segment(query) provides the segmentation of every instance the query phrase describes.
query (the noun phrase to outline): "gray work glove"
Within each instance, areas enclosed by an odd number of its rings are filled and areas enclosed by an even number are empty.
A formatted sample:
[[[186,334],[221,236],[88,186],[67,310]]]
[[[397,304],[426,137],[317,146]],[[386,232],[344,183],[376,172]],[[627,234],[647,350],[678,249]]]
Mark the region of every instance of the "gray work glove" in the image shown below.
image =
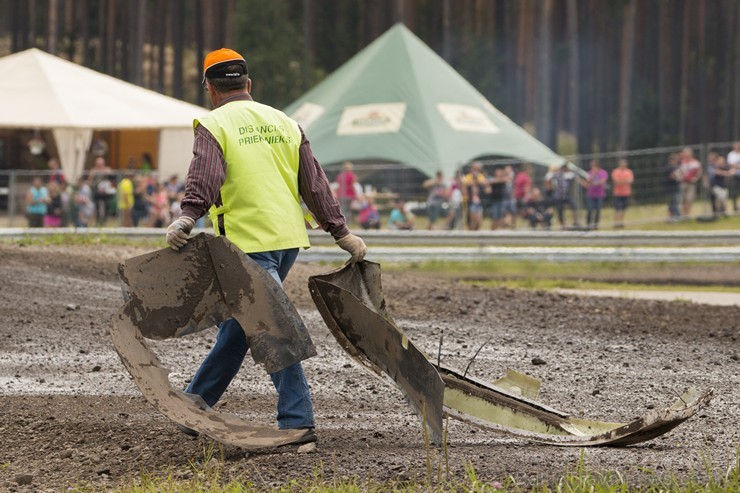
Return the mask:
[[[351,255],[350,263],[360,262],[365,256],[367,252],[367,248],[364,242],[361,238],[350,233],[348,235],[341,238],[336,241],[336,244]]]
[[[177,251],[182,247],[186,245],[191,231],[194,226],[194,220],[191,218],[186,216],[182,216],[176,220],[167,228],[166,239],[167,242],[173,250]]]

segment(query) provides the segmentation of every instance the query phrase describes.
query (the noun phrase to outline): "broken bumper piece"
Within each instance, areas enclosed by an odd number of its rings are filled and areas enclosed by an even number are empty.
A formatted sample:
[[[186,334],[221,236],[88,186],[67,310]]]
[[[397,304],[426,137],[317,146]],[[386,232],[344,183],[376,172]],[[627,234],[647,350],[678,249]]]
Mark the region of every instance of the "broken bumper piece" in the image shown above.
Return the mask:
[[[275,427],[249,422],[236,415],[214,411],[199,397],[173,388],[168,378],[169,373],[146,343],[145,338],[160,340],[177,337],[213,326],[229,318],[234,318],[240,323],[250,344],[250,351],[255,362],[263,365],[269,374],[317,354],[303,322],[283,291],[268,273],[223,237],[211,237],[200,233],[178,252],[166,249],[126,260],[119,268],[126,303],[113,318],[110,331],[115,348],[138,388],[149,402],[172,421],[226,444],[249,449],[271,447],[300,442],[304,438],[305,430],[279,430]]]
[[[381,286],[379,264],[364,261],[324,275],[309,278],[309,287],[313,298],[328,327],[341,346],[356,360],[379,375],[384,375],[398,386],[422,420],[433,442],[440,445],[442,434],[442,419],[444,414],[479,427],[536,442],[559,445],[584,446],[606,445],[623,446],[646,441],[666,433],[692,416],[712,399],[712,390],[701,392],[689,390],[668,408],[652,411],[628,423],[618,423],[576,418],[535,401],[541,384],[536,379],[511,370],[494,384],[483,382],[430,362],[396,325],[387,309]]]

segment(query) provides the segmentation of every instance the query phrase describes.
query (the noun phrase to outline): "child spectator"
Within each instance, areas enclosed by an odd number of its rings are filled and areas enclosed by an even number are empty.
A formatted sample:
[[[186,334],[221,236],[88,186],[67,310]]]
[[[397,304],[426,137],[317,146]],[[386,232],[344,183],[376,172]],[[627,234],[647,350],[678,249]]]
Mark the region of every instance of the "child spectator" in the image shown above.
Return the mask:
[[[363,229],[380,229],[380,215],[374,203],[374,198],[371,196],[367,196],[358,216],[360,224]]]
[[[41,177],[34,177],[32,181],[32,185],[29,189],[26,195],[26,210],[29,228],[39,228],[43,226],[45,216],[47,212],[49,199],[47,188],[43,186]]]
[[[47,212],[44,218],[44,227],[61,227],[63,221],[64,211],[61,192],[58,182],[54,181],[51,181],[48,186],[48,203]]]
[[[170,223],[170,204],[167,192],[163,184],[159,182],[155,182],[154,189],[154,193],[149,197],[150,207],[150,227],[160,228]]]
[[[77,210],[76,225],[78,227],[87,227],[93,218],[96,209],[91,188],[87,180],[80,177],[74,199]]]
[[[531,228],[534,229],[541,225],[544,229],[550,229],[553,215],[553,211],[547,202],[543,197],[540,189],[535,187],[531,191],[526,201],[522,204],[523,216],[529,223]]]
[[[388,225],[389,229],[398,230],[411,230],[413,227],[413,216],[405,210],[405,201],[398,201],[390,214]]]

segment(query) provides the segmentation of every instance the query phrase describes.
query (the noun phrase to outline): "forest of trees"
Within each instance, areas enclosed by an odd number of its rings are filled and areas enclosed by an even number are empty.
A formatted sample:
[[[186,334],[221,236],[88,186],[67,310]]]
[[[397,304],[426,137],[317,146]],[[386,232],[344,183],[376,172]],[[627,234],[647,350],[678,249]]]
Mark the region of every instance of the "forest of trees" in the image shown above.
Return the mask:
[[[540,140],[564,153],[583,153],[740,139],[740,0],[38,0],[0,0],[0,55],[37,47],[127,81],[205,106],[199,83],[202,59],[207,51],[227,45],[246,55],[257,100],[280,107],[286,105],[322,79],[397,22],[402,22],[454,67],[512,120],[532,130]]]

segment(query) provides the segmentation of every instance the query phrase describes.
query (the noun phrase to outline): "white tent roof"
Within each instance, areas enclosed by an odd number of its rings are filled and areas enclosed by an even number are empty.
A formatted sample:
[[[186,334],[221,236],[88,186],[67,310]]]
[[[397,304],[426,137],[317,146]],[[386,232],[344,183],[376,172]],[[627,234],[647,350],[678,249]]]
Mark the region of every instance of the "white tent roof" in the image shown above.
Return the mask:
[[[160,130],[158,170],[163,177],[175,174],[183,176],[190,162],[193,139],[192,122],[208,112],[204,108],[181,101],[92,70],[49,54],[38,49],[32,48],[0,59],[0,124],[0,128],[25,128],[52,129],[56,141],[61,165],[68,177],[75,179],[81,174],[90,143],[93,130],[121,130],[144,129]]]
[[[137,86],[51,55],[35,48],[0,58],[0,109],[0,127],[25,128],[76,128],[97,130],[114,129],[141,129],[192,128],[192,120],[206,113],[206,109]]]

